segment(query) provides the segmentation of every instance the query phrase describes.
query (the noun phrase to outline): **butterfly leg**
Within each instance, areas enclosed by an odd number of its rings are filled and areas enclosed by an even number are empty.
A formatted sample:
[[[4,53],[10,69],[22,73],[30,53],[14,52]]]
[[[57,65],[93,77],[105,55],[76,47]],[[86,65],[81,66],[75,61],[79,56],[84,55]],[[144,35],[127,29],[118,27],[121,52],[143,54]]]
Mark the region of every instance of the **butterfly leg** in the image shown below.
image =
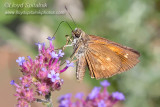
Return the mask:
[[[63,47],[55,49],[55,50],[59,50],[60,49],[64,50],[66,46],[67,47],[72,46],[71,44],[69,45],[68,46],[69,42],[72,42],[72,39],[70,38],[73,38],[68,36],[70,35],[65,35],[66,39],[67,40],[65,45]]]
[[[73,60],[75,56],[72,57],[68,60],[71,62],[77,62],[78,60],[79,59]],[[60,66],[64,64],[66,61],[64,61]]]
[[[79,47],[75,50],[77,51],[74,51],[70,57],[69,61],[72,62],[77,62],[78,60],[79,59],[73,60],[75,57],[75,53],[77,53],[77,52],[79,48]]]
[[[70,41],[72,43],[72,39],[70,38],[73,38],[68,36],[70,35],[67,35],[65,36],[67,41],[66,44],[67,45],[64,45],[62,50],[63,50],[67,47],[74,46],[72,45],[73,44],[68,45]]]
[[[78,60],[77,58],[76,60],[72,60],[73,63],[77,62]]]

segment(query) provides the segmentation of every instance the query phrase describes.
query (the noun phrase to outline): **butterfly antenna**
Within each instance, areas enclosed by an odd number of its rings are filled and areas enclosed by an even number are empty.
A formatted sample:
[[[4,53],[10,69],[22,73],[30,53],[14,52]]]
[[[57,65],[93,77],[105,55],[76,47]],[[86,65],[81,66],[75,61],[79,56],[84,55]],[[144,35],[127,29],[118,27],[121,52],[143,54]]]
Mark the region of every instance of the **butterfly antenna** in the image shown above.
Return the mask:
[[[72,20],[76,27],[77,27],[77,25],[74,20],[67,8],[65,4],[65,8],[67,12],[70,16]]]
[[[61,21],[56,30],[53,36],[55,36],[55,35],[57,32],[61,24],[65,22],[70,28],[73,32],[73,29],[72,28],[67,21]]]

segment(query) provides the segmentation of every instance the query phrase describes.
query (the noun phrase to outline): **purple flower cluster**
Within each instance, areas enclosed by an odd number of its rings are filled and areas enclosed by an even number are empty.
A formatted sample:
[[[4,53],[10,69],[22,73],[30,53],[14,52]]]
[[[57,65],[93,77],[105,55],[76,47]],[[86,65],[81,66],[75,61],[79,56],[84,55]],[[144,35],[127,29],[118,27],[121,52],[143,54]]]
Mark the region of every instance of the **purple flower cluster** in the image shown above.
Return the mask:
[[[59,98],[59,107],[113,107],[113,105],[119,101],[125,100],[125,95],[124,97],[123,93],[119,92],[114,92],[111,94],[109,94],[108,90],[107,92],[107,87],[111,85],[110,84],[107,80],[105,80],[100,83],[102,87],[94,87],[93,89],[86,98],[82,97],[85,95],[82,93],[77,93],[75,97],[76,99],[76,101],[74,102],[71,101],[71,94],[68,94],[64,95]],[[102,90],[100,89],[103,88]]]
[[[41,95],[46,97],[51,91],[59,90],[60,89],[62,84],[63,84],[63,80],[59,77],[60,73],[64,72],[67,68],[73,66],[73,63],[72,63],[67,60],[67,66],[62,69],[60,69],[60,65],[61,61],[59,59],[64,56],[64,52],[63,54],[62,50],[54,50],[54,45],[52,44],[52,40],[54,40],[54,38],[48,37],[49,43],[50,41],[50,46],[47,48],[46,48],[44,43],[36,43],[37,47],[38,45],[39,54],[40,55],[36,56],[35,60],[31,59],[32,58],[28,56],[28,58],[26,61],[25,57],[20,57],[15,61],[19,64],[20,68],[21,73],[22,71],[23,76],[18,79],[20,80],[19,84],[17,83],[13,80],[10,82],[10,84],[15,86],[16,88],[16,92],[15,96],[17,97],[18,102],[17,107],[27,107],[29,106],[31,102],[37,101],[37,99],[36,97]]]

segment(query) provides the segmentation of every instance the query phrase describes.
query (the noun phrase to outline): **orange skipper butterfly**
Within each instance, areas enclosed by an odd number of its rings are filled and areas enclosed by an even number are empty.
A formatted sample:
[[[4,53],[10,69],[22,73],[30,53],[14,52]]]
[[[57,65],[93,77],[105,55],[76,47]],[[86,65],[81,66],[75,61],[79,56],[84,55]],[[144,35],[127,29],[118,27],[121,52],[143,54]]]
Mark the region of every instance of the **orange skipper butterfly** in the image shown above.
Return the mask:
[[[91,78],[101,79],[102,78],[107,78],[119,73],[126,71],[130,69],[136,65],[139,61],[138,59],[140,55],[141,54],[137,51],[129,47],[123,46],[119,44],[98,36],[90,35],[86,34],[85,32],[78,28],[76,28],[72,33],[73,40],[72,43],[75,57],[78,59],[77,64],[76,72],[76,76],[78,80],[82,80],[84,76],[86,67],[88,66]]]

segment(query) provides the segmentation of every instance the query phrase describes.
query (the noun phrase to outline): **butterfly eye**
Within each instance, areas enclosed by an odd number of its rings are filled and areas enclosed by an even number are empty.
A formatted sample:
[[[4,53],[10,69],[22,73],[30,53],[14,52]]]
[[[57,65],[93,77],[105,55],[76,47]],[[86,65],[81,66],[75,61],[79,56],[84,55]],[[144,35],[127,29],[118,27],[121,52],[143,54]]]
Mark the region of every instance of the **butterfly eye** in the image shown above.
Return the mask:
[[[75,34],[75,37],[79,38],[80,36],[80,34]]]

